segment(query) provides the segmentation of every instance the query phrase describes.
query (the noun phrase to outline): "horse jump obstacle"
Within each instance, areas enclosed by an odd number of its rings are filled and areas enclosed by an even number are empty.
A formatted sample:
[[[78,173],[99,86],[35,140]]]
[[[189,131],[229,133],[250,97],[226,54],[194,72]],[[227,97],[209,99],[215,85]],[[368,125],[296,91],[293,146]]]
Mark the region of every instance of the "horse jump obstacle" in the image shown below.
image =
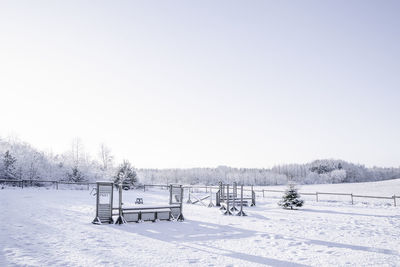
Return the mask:
[[[252,185],[251,190],[251,197],[244,197],[239,199],[237,196],[237,185],[236,181],[233,185],[233,193],[229,195],[229,185],[223,184],[219,181],[219,189],[216,194],[216,206],[221,206],[221,203],[224,203],[223,207],[227,205],[232,205],[232,207],[233,211],[237,211],[236,206],[240,205],[247,206],[254,206],[256,205],[255,196],[255,192]],[[243,186],[240,187],[243,188]],[[242,195],[243,191],[241,194]]]
[[[113,208],[113,189],[114,183],[110,182],[97,182],[96,214],[96,216],[92,223],[97,224],[110,223],[114,223],[113,216],[118,216],[115,224],[123,224],[129,222],[151,221],[164,220],[172,220],[183,221],[184,219],[182,212],[183,196],[183,187],[180,185],[169,185],[169,205],[162,206],[142,207],[135,207],[127,208],[123,207],[122,198],[122,184],[118,184],[119,192],[119,201],[118,207]],[[117,209],[118,214],[112,213]]]
[[[229,190],[230,186],[229,185],[224,185],[224,187],[226,186],[226,195],[230,197],[229,198],[225,198],[223,202],[219,202],[220,207],[221,206],[220,210],[224,211],[223,215],[233,215],[233,213],[237,211],[236,216],[248,216],[244,213],[243,208],[244,204],[248,202],[243,198],[243,185],[240,186],[240,198],[237,198],[237,185],[238,184],[234,183],[233,188],[233,194],[231,195]],[[240,205],[240,209],[239,211],[236,207],[236,203]],[[225,192],[224,188],[222,188],[221,188],[223,192]],[[232,207],[229,206],[232,204]]]

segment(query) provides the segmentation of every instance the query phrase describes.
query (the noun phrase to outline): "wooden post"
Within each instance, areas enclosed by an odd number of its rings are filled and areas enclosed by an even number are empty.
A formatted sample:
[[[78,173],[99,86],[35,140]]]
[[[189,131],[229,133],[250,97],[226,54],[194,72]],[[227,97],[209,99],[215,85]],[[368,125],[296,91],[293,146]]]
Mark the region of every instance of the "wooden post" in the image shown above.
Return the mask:
[[[396,197],[397,196],[393,195],[394,206],[396,207]]]
[[[235,181],[233,184],[233,204],[231,210],[234,212],[238,210],[236,207],[236,203],[234,202],[236,202],[237,194],[237,184]]]
[[[318,192],[316,192],[316,202],[320,201],[318,199]]]
[[[229,184],[227,184],[226,187],[226,209],[229,213]]]
[[[214,205],[212,201],[212,187],[210,187],[210,201],[208,207],[213,207]]]
[[[251,205],[249,206],[255,206],[256,204],[256,195],[254,190],[253,189],[253,185],[251,185]]]
[[[58,186],[59,182],[57,180],[56,182],[56,190],[58,190]]]
[[[224,214],[225,215],[232,215],[232,214],[229,207],[229,184],[227,184],[227,191],[226,206],[226,210]]]
[[[187,204],[192,204],[191,197],[190,187],[188,190],[188,197]]]
[[[225,199],[225,185],[222,185],[221,199],[223,203]]]
[[[351,192],[351,204],[353,205],[354,204],[353,199],[353,194]]]
[[[145,186],[146,187],[145,183],[143,187],[144,189],[144,193],[146,190]]]
[[[126,222],[126,221],[123,216],[123,212],[122,205],[123,205],[122,200],[122,185],[121,182],[118,186],[119,190],[119,216],[115,223],[118,224],[125,224]]]
[[[89,190],[89,183],[87,183],[87,190]]]
[[[265,197],[264,194],[264,189],[262,190],[263,198]]]
[[[183,211],[183,198],[184,190],[182,185],[180,185],[180,194],[181,192],[180,199],[180,214],[178,218],[177,217],[177,221],[182,221],[184,220]]]
[[[240,210],[237,214],[237,216],[247,216],[243,211],[243,183],[241,186],[241,199]]]
[[[121,182],[118,186],[119,192],[119,216],[122,216],[122,204],[123,206],[122,199],[122,185]]]
[[[173,198],[172,200],[173,197],[172,190],[173,187],[171,183],[169,190],[169,194],[170,192],[169,197],[169,203],[171,206],[172,203]]]

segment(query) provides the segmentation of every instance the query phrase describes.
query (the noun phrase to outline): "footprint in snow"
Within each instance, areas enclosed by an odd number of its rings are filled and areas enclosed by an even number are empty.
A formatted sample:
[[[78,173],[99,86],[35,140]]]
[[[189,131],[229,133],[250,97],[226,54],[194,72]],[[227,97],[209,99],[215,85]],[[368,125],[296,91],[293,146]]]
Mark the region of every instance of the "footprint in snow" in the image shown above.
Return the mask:
[[[199,259],[188,259],[189,264],[193,264],[198,263]]]

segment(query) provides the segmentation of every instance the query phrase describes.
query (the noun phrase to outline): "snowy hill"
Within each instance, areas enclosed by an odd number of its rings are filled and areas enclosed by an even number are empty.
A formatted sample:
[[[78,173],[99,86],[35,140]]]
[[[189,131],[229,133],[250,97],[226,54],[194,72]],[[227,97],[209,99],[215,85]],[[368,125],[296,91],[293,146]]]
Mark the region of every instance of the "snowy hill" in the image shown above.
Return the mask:
[[[307,192],[325,192],[344,193],[363,194],[370,195],[385,196],[400,195],[400,179],[393,179],[389,180],[374,182],[352,183],[330,184],[324,184],[302,185],[299,186],[300,191]],[[285,190],[286,186],[270,186],[266,187],[258,187],[260,188],[281,190]]]

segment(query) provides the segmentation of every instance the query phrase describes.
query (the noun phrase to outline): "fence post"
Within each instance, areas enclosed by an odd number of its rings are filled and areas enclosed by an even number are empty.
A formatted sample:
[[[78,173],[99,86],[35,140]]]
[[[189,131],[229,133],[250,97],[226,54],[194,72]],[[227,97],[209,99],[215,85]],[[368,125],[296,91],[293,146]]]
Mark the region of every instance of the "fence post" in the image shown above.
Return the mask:
[[[21,180],[21,187],[23,190],[24,185],[23,180]]]
[[[144,193],[145,191],[145,185],[146,187],[145,183],[143,187],[144,189]]]
[[[353,205],[354,204],[353,199],[353,194],[351,192],[351,204]]]
[[[263,197],[264,199],[264,188],[262,191]]]
[[[397,196],[393,195],[394,206],[396,207],[396,197]]]
[[[89,183],[87,183],[87,190],[89,190]]]
[[[58,190],[58,186],[59,182],[57,180],[56,182],[56,190]]]
[[[191,198],[191,194],[190,189],[189,187],[188,194],[188,198],[187,202],[188,204],[192,204]]]
[[[320,201],[318,199],[318,192],[316,192],[316,202]]]

